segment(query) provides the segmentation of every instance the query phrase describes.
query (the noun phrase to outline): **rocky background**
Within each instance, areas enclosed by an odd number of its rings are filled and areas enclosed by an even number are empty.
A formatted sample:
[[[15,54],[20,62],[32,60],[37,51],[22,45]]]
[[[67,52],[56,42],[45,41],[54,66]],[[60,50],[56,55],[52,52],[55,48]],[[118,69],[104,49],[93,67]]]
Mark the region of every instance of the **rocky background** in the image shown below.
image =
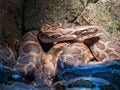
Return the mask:
[[[41,26],[47,23],[61,22],[65,22],[78,23],[81,25],[96,25],[101,26],[110,34],[110,38],[114,41],[118,43],[120,43],[120,0],[0,0],[0,41],[10,41],[14,42],[19,41],[22,35],[27,32],[31,30],[38,29],[40,29]]]

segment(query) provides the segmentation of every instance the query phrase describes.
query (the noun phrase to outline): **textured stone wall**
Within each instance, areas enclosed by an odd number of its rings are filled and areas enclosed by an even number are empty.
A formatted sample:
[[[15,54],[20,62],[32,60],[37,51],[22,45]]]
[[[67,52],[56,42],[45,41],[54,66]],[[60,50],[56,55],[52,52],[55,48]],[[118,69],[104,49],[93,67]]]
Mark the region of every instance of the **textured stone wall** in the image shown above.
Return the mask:
[[[113,40],[115,40],[119,42],[120,42],[120,36],[119,38],[120,34],[120,0],[99,0],[97,3],[93,4],[89,4],[86,8],[86,10],[84,14],[83,13],[83,18],[88,22],[90,22],[90,24],[95,25],[101,26],[106,29],[106,31],[110,33]]]
[[[23,0],[0,0],[0,41],[5,40],[12,40],[14,41],[15,39],[19,39],[21,35],[22,29],[22,13],[23,7],[22,9]]]
[[[25,22],[25,29],[28,30],[35,29],[39,29],[42,25],[46,23],[61,22],[71,22],[81,13],[83,6],[79,0],[26,0],[25,9],[25,16],[24,14]]]

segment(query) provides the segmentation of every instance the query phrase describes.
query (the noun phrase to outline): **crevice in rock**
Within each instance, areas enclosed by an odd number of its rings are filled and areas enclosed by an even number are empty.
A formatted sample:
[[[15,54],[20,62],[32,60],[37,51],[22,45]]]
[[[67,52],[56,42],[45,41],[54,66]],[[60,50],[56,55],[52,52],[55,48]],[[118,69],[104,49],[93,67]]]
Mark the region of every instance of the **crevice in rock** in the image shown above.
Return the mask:
[[[22,35],[26,33],[25,22],[25,10],[26,0],[23,0],[23,5],[22,3],[23,7],[22,10],[23,8],[22,13],[22,29],[21,32],[22,30]]]

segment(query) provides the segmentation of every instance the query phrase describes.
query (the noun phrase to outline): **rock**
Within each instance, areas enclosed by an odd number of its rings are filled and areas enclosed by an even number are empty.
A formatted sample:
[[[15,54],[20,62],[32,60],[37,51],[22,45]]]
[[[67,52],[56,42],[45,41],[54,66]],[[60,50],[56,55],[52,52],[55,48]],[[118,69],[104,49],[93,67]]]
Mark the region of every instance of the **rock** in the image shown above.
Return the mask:
[[[75,1],[71,0],[67,1],[68,0],[43,0],[45,1],[39,0],[35,0],[37,1],[31,0],[26,0],[25,4],[24,15],[25,22],[24,23],[26,31],[33,29],[39,29],[43,24],[57,22],[73,22],[81,12],[84,7],[80,0],[73,0]]]
[[[119,38],[120,34],[120,0],[100,0],[96,3],[89,3],[87,7],[86,5],[86,9],[83,15],[84,21],[85,19],[87,23],[88,22],[93,25],[96,25],[101,26],[106,29],[107,32],[110,32],[108,33],[112,35],[110,36],[112,40],[119,42],[120,42],[120,36]]]
[[[12,40],[10,41],[17,39],[19,39],[21,35],[22,23],[22,6],[23,0],[14,0],[16,1],[10,0],[1,0],[0,3],[0,40]]]

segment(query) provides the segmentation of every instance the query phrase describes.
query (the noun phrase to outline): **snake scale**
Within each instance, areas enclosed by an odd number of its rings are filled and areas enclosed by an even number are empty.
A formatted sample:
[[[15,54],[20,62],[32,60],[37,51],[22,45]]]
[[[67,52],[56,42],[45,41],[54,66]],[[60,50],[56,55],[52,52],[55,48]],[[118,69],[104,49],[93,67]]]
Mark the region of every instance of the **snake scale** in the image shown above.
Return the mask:
[[[115,74],[116,75],[117,75],[119,79],[120,75],[120,66],[119,62],[120,58],[120,46],[114,43],[106,37],[102,31],[102,29],[96,26],[82,26],[74,24],[68,23],[63,24],[61,23],[57,23],[53,24],[47,24],[43,26],[40,30],[34,30],[29,32],[25,34],[21,40],[20,45],[17,61],[16,60],[14,54],[11,49],[7,49],[10,47],[2,48],[0,48],[1,61],[3,61],[2,67],[7,66],[7,69],[9,69],[15,72],[25,78],[30,79],[27,77],[32,77],[35,82],[39,87],[42,86],[49,86],[53,85],[53,83],[58,81],[61,80],[67,80],[72,79],[78,77],[85,77],[83,76],[92,77],[87,81],[91,81],[91,83],[94,83],[90,80],[98,80],[100,83],[101,81],[97,79],[94,79],[94,77],[98,77],[106,79],[116,85],[115,87],[120,88],[118,85],[119,81],[116,84],[115,81],[109,77],[109,79],[108,80],[106,76],[101,77],[98,75],[106,73],[105,74],[105,75],[110,74],[111,78],[113,78]],[[47,52],[46,52],[41,48],[43,48],[40,43],[39,40],[45,43],[45,44],[50,43],[55,43],[53,47]],[[107,80],[105,84],[104,82],[103,87],[107,84]],[[100,86],[96,82],[95,86]],[[96,63],[100,61],[100,64]],[[10,64],[13,67],[9,67]],[[109,84],[110,86],[107,87],[111,87],[110,82]],[[66,90],[68,89],[64,89],[62,90]],[[9,54],[8,56],[6,55]],[[84,78],[83,81],[85,80]]]

